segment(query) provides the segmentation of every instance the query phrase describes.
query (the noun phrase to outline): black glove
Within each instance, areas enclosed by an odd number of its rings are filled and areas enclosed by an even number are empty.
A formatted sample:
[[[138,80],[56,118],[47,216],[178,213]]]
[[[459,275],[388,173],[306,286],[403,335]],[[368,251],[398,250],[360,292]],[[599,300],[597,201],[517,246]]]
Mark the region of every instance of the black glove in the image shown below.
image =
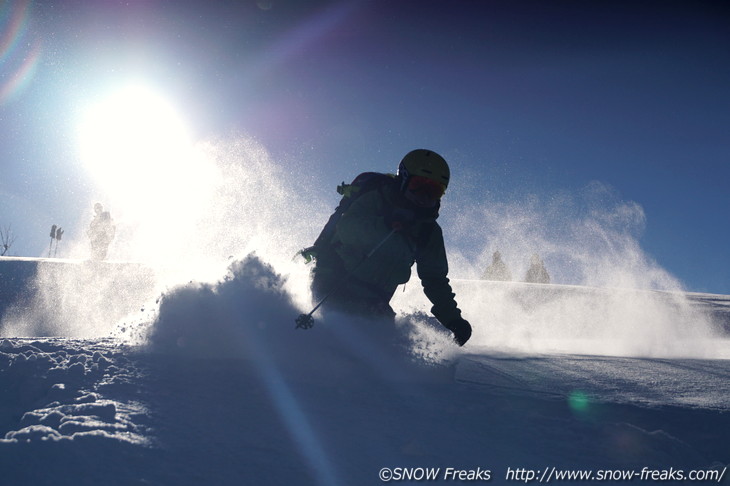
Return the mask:
[[[460,317],[456,319],[451,321],[447,324],[445,324],[445,327],[453,332],[455,341],[459,346],[463,346],[467,342],[471,336],[472,332],[472,328],[468,321]]]
[[[395,207],[391,213],[385,216],[385,221],[387,226],[397,231],[400,231],[406,229],[414,223],[416,215],[414,211],[409,209]]]

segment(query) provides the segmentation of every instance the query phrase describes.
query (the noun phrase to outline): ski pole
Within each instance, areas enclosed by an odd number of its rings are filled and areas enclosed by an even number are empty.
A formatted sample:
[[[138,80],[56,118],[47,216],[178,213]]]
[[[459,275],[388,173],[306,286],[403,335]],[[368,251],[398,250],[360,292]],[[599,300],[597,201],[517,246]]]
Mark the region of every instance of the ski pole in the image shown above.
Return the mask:
[[[54,259],[56,256],[59,244],[62,238],[62,236],[64,232],[61,227],[58,227],[56,231],[56,244],[54,252]]]
[[[48,258],[50,258],[53,245],[53,243],[56,237],[56,233],[57,225],[53,224],[51,229],[50,236],[51,240],[49,246]]]
[[[297,325],[296,328],[309,329],[314,326],[314,319],[312,316],[324,302],[342,286],[362,264],[370,258],[397,230],[392,229],[358,264],[345,274],[339,285],[335,287],[322,298],[308,314],[300,314],[295,321]]]

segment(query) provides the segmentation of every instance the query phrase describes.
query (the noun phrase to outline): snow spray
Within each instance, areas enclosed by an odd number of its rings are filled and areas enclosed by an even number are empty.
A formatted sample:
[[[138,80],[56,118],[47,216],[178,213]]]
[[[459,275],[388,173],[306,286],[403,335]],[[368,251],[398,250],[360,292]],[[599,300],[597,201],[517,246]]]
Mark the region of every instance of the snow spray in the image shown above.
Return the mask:
[[[37,336],[93,337],[106,336],[117,327],[118,321],[141,320],[153,310],[160,295],[186,282],[213,282],[225,277],[229,265],[252,253],[275,265],[278,271],[288,275],[287,288],[303,308],[312,302],[308,292],[308,269],[292,261],[292,257],[305,242],[312,241],[318,230],[317,223],[326,217],[325,205],[319,212],[311,188],[294,174],[295,163],[287,165],[288,172],[256,142],[244,137],[202,142],[188,148],[184,157],[176,149],[174,171],[150,170],[121,180],[122,187],[100,187],[90,200],[88,208],[101,199],[114,214],[117,234],[105,262],[92,262],[85,230],[70,236],[64,261],[40,263],[35,280],[29,284],[25,298],[5,318],[0,330],[5,336]]]
[[[461,309],[475,329],[470,344],[529,353],[566,353],[677,357],[721,357],[725,341],[718,333],[714,322],[687,298],[680,282],[643,251],[639,243],[646,217],[639,203],[621,200],[610,187],[594,181],[578,194],[556,194],[549,197],[530,196],[511,202],[484,200],[476,204],[444,201],[441,220],[449,251],[450,275]],[[410,285],[404,293],[397,293],[395,307],[403,313],[427,308],[427,303],[419,297],[417,285]],[[500,252],[512,275],[510,281],[489,281],[483,276],[496,250]],[[537,253],[543,259],[551,279],[551,284],[525,283],[531,256]]]

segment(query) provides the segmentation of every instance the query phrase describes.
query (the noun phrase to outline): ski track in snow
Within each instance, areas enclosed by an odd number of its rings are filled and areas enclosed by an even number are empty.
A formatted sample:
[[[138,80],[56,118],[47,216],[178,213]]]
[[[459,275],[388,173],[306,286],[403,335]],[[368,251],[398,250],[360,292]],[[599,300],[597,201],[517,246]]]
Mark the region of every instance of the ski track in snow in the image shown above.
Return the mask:
[[[569,396],[577,391],[588,396],[593,400],[607,403],[636,404],[655,407],[671,406],[729,411],[730,405],[730,362],[723,360],[646,359],[597,356],[551,355],[518,358],[513,356],[491,356],[488,351],[484,354],[468,355],[458,361],[456,377],[461,382],[505,389],[512,393],[529,393],[560,398]]]
[[[491,469],[499,485],[507,468],[722,468],[730,462],[726,440],[730,431],[730,360],[670,359],[511,353],[480,346],[454,347],[439,330],[420,317],[400,320],[396,329],[331,313],[319,318],[311,331],[295,331],[293,319],[299,311],[285,296],[278,276],[254,258],[232,266],[232,275],[218,285],[188,284],[164,297],[146,344],[131,345],[120,339],[14,338],[0,339],[0,469],[4,484],[178,484],[379,484],[378,471],[384,467],[446,467]],[[408,350],[434,361],[415,360]]]

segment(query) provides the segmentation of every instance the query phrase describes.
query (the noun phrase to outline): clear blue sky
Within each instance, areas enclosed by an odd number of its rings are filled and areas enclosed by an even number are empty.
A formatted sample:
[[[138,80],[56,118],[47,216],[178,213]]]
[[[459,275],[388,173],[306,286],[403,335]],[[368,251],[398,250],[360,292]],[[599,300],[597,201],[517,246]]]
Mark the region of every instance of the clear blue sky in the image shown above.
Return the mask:
[[[685,1],[364,1],[360,2],[280,1],[203,2],[136,0],[126,2],[46,1],[2,3],[0,16],[0,226],[11,224],[18,237],[10,255],[42,256],[51,224],[61,223],[79,232],[88,221],[90,184],[74,146],[76,124],[71,122],[81,103],[124,77],[141,77],[162,88],[189,117],[197,138],[241,132],[255,137],[280,160],[302,159],[323,191],[362,170],[388,170],[410,148],[427,147],[444,153],[453,164],[454,182],[470,189],[459,204],[481,203],[483,191],[492,201],[579,191],[593,180],[611,187],[620,199],[640,204],[647,219],[639,241],[649,255],[693,290],[730,294],[730,190],[730,13],[724,2]]]

